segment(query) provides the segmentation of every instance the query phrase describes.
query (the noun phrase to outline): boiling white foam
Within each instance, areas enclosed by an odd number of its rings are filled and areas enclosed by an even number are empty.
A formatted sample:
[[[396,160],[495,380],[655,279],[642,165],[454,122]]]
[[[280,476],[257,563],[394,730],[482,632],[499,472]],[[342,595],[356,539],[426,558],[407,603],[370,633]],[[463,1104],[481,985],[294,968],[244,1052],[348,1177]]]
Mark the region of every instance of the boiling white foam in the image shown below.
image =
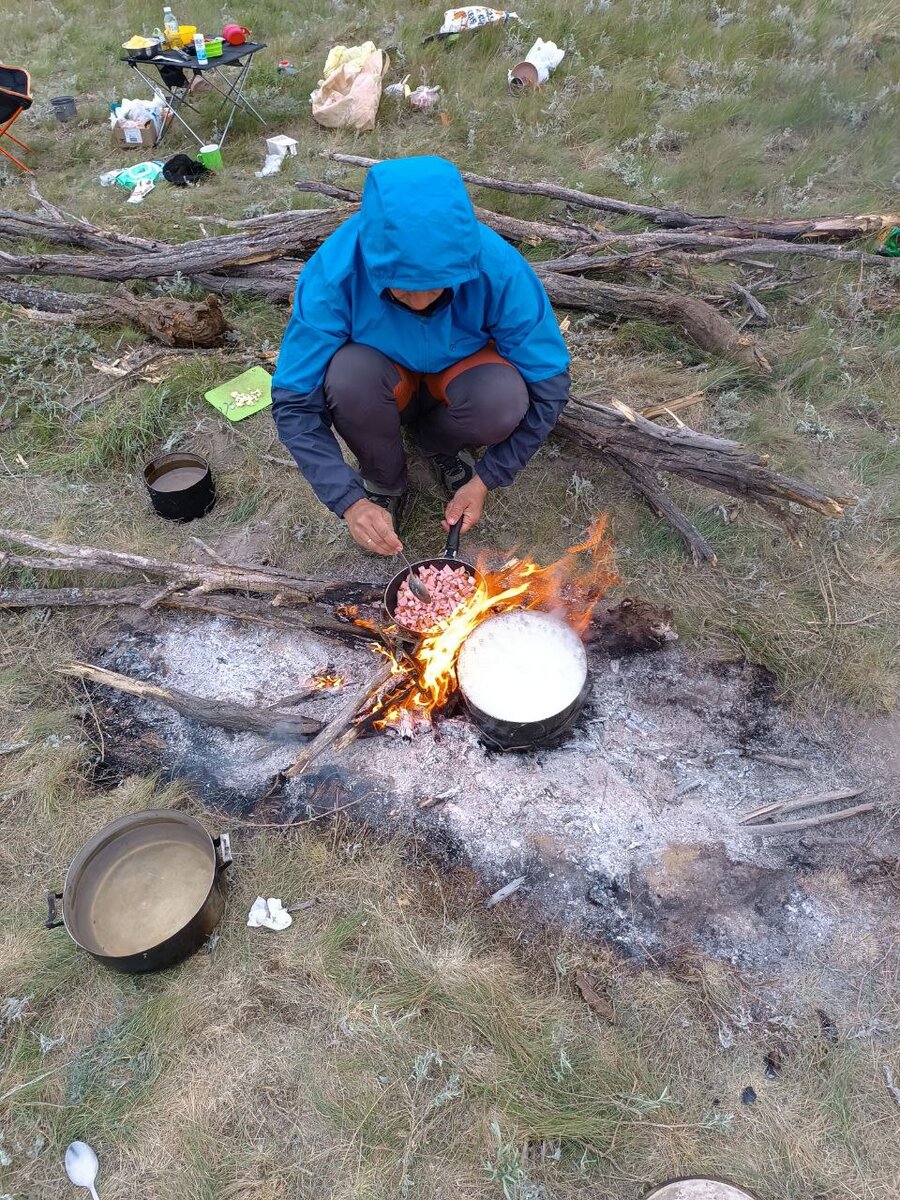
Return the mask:
[[[468,638],[460,651],[457,667],[459,684],[466,698],[481,711],[497,719],[515,722],[528,722],[544,720],[562,711],[577,698],[587,677],[587,659],[585,649],[578,635],[567,625],[546,613],[516,610],[485,620]]]

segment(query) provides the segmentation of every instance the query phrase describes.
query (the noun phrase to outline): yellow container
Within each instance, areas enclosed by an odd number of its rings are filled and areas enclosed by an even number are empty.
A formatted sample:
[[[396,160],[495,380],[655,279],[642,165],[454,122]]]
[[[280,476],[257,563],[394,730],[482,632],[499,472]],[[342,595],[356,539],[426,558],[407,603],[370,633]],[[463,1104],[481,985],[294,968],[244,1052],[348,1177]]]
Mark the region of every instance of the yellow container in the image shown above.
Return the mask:
[[[180,25],[178,29],[178,36],[183,47],[187,48],[191,46],[193,41],[194,35],[197,33],[198,27],[191,25]]]

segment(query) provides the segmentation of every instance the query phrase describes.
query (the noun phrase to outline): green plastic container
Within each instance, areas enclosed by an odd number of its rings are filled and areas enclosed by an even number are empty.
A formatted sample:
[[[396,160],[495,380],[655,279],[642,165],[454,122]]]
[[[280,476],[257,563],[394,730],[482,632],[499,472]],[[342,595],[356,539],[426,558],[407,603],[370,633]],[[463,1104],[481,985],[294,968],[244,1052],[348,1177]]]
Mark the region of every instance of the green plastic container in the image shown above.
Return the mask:
[[[220,37],[215,39],[207,40],[205,44],[206,48],[207,57],[211,59],[221,56],[223,51],[223,39]]]

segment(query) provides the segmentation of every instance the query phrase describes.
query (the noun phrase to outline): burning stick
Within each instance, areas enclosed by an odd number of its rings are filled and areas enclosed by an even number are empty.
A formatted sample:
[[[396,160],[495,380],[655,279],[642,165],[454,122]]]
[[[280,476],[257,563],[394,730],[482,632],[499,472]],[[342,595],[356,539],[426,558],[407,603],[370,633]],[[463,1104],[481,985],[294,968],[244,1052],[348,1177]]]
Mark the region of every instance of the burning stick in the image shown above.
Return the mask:
[[[294,706],[309,699],[322,697],[328,694],[341,689],[345,684],[345,678],[338,674],[320,674],[312,676],[312,683],[304,689],[280,698],[267,706],[267,711],[290,707]]]
[[[331,746],[346,732],[351,732],[348,728],[361,713],[383,685],[396,670],[393,661],[385,661],[369,679],[347,698],[333,718],[327,723],[287,769],[284,773],[284,778],[293,778],[303,773],[314,759]]]

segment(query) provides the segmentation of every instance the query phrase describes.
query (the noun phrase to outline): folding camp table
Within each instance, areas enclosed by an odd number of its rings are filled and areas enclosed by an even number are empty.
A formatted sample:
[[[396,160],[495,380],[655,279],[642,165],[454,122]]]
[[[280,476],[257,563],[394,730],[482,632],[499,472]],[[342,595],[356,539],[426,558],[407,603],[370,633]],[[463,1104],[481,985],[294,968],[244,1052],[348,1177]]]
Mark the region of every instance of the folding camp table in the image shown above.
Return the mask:
[[[223,99],[219,111],[229,107],[227,120],[217,142],[221,146],[224,142],[236,111],[240,107],[266,126],[266,121],[245,96],[245,91],[249,74],[255,56],[266,44],[249,42],[238,46],[225,45],[221,56],[210,58],[206,64],[198,63],[195,55],[181,50],[165,50],[148,60],[126,54],[123,59],[145,82],[157,98],[163,101],[173,116],[202,147],[211,140],[197,133],[182,113],[187,109],[199,116],[199,110],[191,103],[190,86],[193,77],[202,76]],[[161,142],[169,124],[164,120],[156,143]]]

